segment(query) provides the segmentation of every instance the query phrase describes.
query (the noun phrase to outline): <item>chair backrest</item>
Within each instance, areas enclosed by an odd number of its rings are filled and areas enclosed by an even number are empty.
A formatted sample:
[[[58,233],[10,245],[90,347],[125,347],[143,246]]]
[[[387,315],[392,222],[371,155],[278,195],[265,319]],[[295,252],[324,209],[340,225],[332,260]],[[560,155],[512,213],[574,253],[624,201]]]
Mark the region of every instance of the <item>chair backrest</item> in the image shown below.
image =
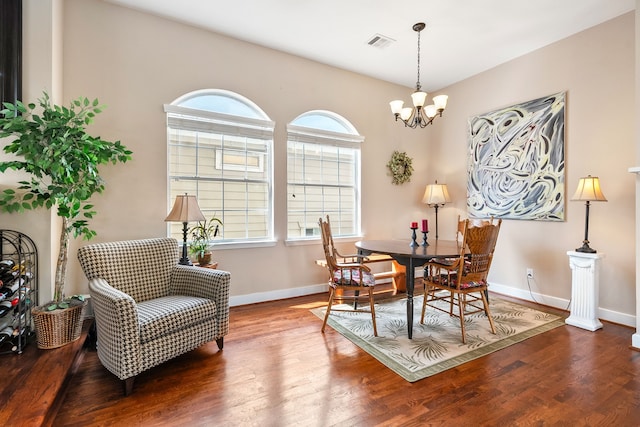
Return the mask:
[[[460,242],[463,240],[464,234],[465,224],[467,220],[466,219],[462,219],[460,215],[458,215],[457,227],[456,232],[456,241]],[[491,217],[490,219],[486,220],[471,220],[470,218],[471,223],[471,227],[484,225],[489,224],[493,224],[495,218]]]
[[[465,263],[460,263],[458,274],[458,285],[473,281],[486,281],[491,264],[502,220],[500,219],[494,224],[488,221],[483,221],[479,226],[473,226],[471,220],[467,219],[464,224],[464,232],[463,243],[461,253],[461,259],[465,259]]]
[[[330,227],[329,216],[327,215],[325,222],[321,216],[319,219],[319,225],[321,233],[322,238],[323,248],[325,255],[327,266],[330,272],[334,271],[337,267],[337,263],[336,250],[334,245]]]
[[[464,236],[464,232],[466,221],[466,220],[461,219],[461,215],[458,215],[457,227],[456,232],[456,241],[461,242]]]
[[[86,277],[90,280],[94,278],[103,278],[113,287],[133,297],[136,302],[140,302],[168,295],[171,272],[178,263],[179,255],[177,240],[170,238],[149,239],[91,244],[78,249],[78,258]]]

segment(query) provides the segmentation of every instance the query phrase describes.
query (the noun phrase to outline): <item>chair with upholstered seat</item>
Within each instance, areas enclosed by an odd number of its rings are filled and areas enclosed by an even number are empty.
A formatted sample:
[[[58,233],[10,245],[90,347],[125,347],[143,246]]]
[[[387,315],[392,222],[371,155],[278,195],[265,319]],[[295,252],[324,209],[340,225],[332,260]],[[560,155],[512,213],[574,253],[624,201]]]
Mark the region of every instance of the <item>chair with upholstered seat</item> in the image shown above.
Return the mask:
[[[487,277],[491,265],[501,223],[501,219],[495,224],[486,221],[478,226],[471,226],[471,220],[466,219],[464,223],[463,237],[459,256],[450,265],[432,261],[425,264],[425,288],[421,319],[421,323],[424,323],[426,308],[430,307],[447,312],[451,315],[459,317],[463,343],[466,342],[464,316],[483,311],[489,320],[491,330],[495,335],[495,329],[486,293],[488,288]],[[448,311],[438,305],[437,301],[447,301],[449,306]],[[458,306],[458,314],[454,313],[453,305]]]
[[[377,336],[374,301],[374,294],[375,278],[369,267],[359,261],[358,255],[348,256],[346,262],[339,262],[338,258],[344,260],[333,244],[328,215],[327,220],[319,219],[322,240],[329,276],[330,295],[321,331],[325,331],[326,324],[331,311],[370,312],[372,317],[374,336]],[[337,300],[341,301],[346,300],[354,301],[353,308],[337,308],[333,305]],[[369,310],[357,309],[357,301],[361,298],[368,298],[369,304]]]

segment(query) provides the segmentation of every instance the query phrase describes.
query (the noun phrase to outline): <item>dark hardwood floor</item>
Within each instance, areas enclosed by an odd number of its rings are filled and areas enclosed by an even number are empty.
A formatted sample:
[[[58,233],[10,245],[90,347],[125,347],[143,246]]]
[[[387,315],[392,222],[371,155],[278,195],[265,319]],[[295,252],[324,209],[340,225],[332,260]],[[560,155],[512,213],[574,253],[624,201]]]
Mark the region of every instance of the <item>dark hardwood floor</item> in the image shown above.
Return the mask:
[[[69,386],[66,397],[54,421],[55,426],[90,426],[94,425],[127,426],[308,426],[437,425],[462,426],[640,426],[640,353],[630,349],[632,329],[608,323],[600,331],[592,332],[569,326],[563,326],[468,363],[414,383],[407,382],[329,327],[325,334],[320,333],[321,321],[308,310],[325,303],[325,294],[231,308],[231,333],[226,338],[223,352],[213,342],[144,373],[137,378],[132,396],[123,397],[120,381],[101,366],[95,352],[88,352]]]

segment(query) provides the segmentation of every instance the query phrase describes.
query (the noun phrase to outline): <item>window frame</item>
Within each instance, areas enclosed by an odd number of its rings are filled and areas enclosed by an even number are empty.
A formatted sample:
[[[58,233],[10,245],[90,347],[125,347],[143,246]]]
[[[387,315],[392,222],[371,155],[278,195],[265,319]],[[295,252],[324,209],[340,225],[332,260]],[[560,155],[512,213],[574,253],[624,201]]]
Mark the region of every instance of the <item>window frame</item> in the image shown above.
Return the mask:
[[[256,183],[266,186],[266,213],[265,217],[266,235],[257,237],[249,237],[251,222],[246,219],[244,225],[245,237],[216,239],[214,243],[217,248],[235,248],[269,246],[275,245],[274,214],[274,133],[275,123],[252,101],[236,93],[220,89],[202,89],[182,95],[170,104],[164,104],[164,110],[166,115],[167,155],[167,205],[169,210],[172,205],[172,181],[194,182],[196,188],[203,182],[238,183],[248,185]],[[197,171],[192,175],[172,174],[172,143],[172,133],[176,130],[224,135],[228,138],[245,139],[245,155],[253,155],[252,151],[247,150],[247,143],[252,139],[260,140],[264,145],[265,150],[263,158],[258,161],[265,175],[264,179],[249,178],[247,174],[262,171],[257,170],[253,171],[234,166],[229,169],[220,164],[223,169],[216,169],[217,156],[224,148],[213,148],[217,152],[211,168],[222,171],[220,177],[200,176]],[[254,117],[243,116],[202,109],[187,107],[180,105],[196,97],[210,96],[228,98],[232,104],[239,103],[249,111],[255,113]],[[224,177],[224,170],[240,172],[245,169],[244,177]],[[215,216],[224,220],[226,201],[223,197],[223,212],[215,212]],[[244,206],[247,219],[252,211],[248,204]],[[167,235],[176,235],[174,231],[168,223],[167,228]],[[196,143],[194,147],[196,154],[199,148]],[[194,192],[198,197],[198,189]],[[233,209],[229,212],[239,212]],[[229,148],[235,152],[236,148]]]
[[[300,185],[305,186],[309,184],[299,184],[290,180],[290,154],[291,144],[316,144],[320,147],[324,146],[353,149],[356,162],[352,165],[354,169],[353,186],[335,185],[334,188],[352,188],[354,193],[353,226],[353,233],[341,234],[339,227],[332,231],[336,240],[354,240],[361,237],[361,176],[362,168],[361,145],[365,139],[347,119],[333,112],[325,110],[312,110],[299,115],[287,125],[287,151],[286,155],[287,163],[286,181],[287,191],[286,222],[287,226],[286,235],[286,243],[290,245],[303,244],[307,242],[315,242],[320,239],[320,235],[310,236],[291,236],[289,228],[291,220],[289,190],[290,185]],[[343,127],[346,132],[340,132],[295,124],[299,120],[313,116],[324,117],[333,120]],[[314,186],[324,187],[321,183]],[[326,211],[323,210],[322,216],[326,215]]]

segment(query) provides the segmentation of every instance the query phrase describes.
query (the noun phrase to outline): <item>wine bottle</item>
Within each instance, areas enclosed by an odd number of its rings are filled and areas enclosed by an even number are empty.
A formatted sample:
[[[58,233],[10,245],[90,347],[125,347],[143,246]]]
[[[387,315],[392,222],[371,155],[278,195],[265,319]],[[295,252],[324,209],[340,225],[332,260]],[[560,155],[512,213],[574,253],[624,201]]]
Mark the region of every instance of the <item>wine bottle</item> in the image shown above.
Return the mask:
[[[5,341],[9,341],[14,335],[14,328],[10,326],[8,326],[1,330],[0,331],[0,344],[4,343]]]
[[[14,290],[8,287],[4,286],[1,288],[0,289],[0,301],[3,301],[10,298],[15,292]]]
[[[6,285],[12,282],[19,276],[20,276],[20,272],[11,270],[3,272],[0,275],[0,280],[4,283],[2,284]]]
[[[8,300],[0,302],[0,318],[1,318],[7,315],[18,303],[20,299],[16,297],[11,300]]]
[[[18,291],[18,296],[21,302],[25,300],[25,299],[29,299],[29,296],[31,292],[31,288],[28,286],[21,286]]]
[[[10,259],[0,260],[0,272],[5,272],[3,271],[11,270],[15,265],[14,261]]]
[[[16,319],[15,319],[11,316],[7,316],[0,318],[0,331],[8,326],[14,326],[14,324],[17,320],[22,318],[20,317]]]

